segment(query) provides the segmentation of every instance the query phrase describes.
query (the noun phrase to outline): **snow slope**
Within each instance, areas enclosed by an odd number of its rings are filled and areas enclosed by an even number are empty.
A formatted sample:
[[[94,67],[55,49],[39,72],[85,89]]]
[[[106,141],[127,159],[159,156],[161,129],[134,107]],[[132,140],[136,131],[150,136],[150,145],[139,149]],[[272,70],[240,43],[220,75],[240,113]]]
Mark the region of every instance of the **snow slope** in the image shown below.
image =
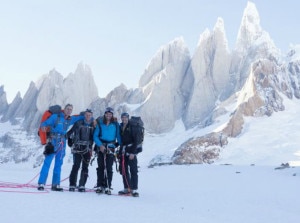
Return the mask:
[[[298,222],[300,217],[300,168],[291,168],[275,171],[273,167],[257,166],[210,165],[193,165],[191,166],[166,166],[148,169],[143,167],[140,172],[140,198],[102,195],[98,195],[93,192],[82,193],[65,191],[59,192],[40,193],[34,188],[22,189],[1,188],[0,197],[1,201],[0,206],[2,222],[47,222],[90,222],[142,222],[147,223],[158,222],[196,222],[215,223],[219,222],[226,223],[257,223],[262,222],[267,223]],[[4,165],[0,171],[2,181],[26,183],[39,171],[23,165]],[[114,174],[114,193],[122,188],[120,175]],[[95,182],[95,171],[91,168],[91,176],[86,185],[92,187]],[[62,176],[67,176],[71,165],[66,165]],[[69,183],[65,181],[61,184],[66,187]],[[16,192],[2,192],[6,191],[18,191]]]
[[[211,165],[164,166],[152,168],[147,168],[151,159],[157,155],[164,157],[168,160],[183,138],[202,135],[207,131],[214,131],[221,125],[225,123],[226,117],[220,117],[219,121],[207,129],[194,129],[184,132],[182,123],[178,122],[172,133],[161,135],[147,135],[144,152],[139,155],[140,166],[139,179],[140,198],[101,195],[97,195],[92,191],[84,193],[72,193],[67,191],[68,185],[68,178],[72,165],[70,153],[65,158],[65,163],[63,167],[61,185],[67,190],[63,192],[53,192],[47,189],[43,194],[35,189],[40,168],[33,168],[33,162],[18,164],[9,163],[0,165],[0,198],[1,222],[22,222],[26,223],[39,222],[47,223],[56,222],[90,222],[136,222],[151,223],[170,222],[237,223],[266,223],[299,222],[300,216],[300,167],[298,167],[300,156],[299,118],[300,106],[298,100],[285,100],[286,111],[273,114],[271,117],[253,118],[248,118],[242,133],[239,137],[230,140],[229,146],[224,147],[220,160]],[[96,161],[90,168],[90,176],[86,186],[92,189],[96,182]],[[114,195],[122,188],[121,176],[115,172],[113,181]],[[286,161],[295,166],[290,168],[274,170]],[[51,171],[47,182],[51,182]]]

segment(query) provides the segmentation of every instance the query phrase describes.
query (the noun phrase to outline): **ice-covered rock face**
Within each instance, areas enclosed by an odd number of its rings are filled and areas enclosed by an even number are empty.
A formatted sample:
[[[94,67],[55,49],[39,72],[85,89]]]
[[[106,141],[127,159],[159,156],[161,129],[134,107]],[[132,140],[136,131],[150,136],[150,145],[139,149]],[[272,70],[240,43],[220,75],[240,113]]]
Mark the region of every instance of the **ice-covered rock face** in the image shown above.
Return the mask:
[[[180,89],[183,81],[184,75],[190,63],[190,58],[188,49],[182,38],[177,38],[159,50],[152,59],[141,78],[139,83],[144,95],[145,100],[138,109],[139,114],[143,117],[147,129],[151,132],[157,132],[155,133],[165,132],[173,128],[175,121],[181,117],[184,106],[184,98]]]
[[[242,51],[249,48],[256,40],[262,36],[263,32],[263,31],[260,25],[260,18],[257,10],[254,4],[250,2],[248,2],[243,14],[242,22],[241,23],[237,38],[236,46],[236,50],[238,51]]]
[[[51,70],[48,75],[43,75],[37,83],[37,87],[39,91],[36,103],[37,108],[41,113],[46,110],[48,109],[49,105],[51,105],[58,104],[63,105],[64,101],[63,88],[63,76],[55,70]]]
[[[73,105],[73,113],[78,113],[88,107],[98,96],[98,90],[94,81],[92,73],[90,68],[86,65],[80,63],[74,73],[70,73],[64,80],[63,76],[54,70],[50,71],[49,75],[45,75],[38,81],[37,86],[39,90],[37,101],[37,107],[39,111],[43,111],[47,109],[49,105],[60,104],[62,107],[69,103]]]
[[[244,11],[243,18],[240,26],[234,51],[232,53],[232,60],[230,69],[230,73],[232,78],[232,83],[230,83],[232,87],[228,89],[229,95],[236,91],[239,91],[243,86],[250,72],[251,63],[255,62],[260,59],[265,59],[267,58],[278,62],[280,57],[280,50],[276,48],[275,44],[266,31],[264,31],[260,25],[260,18],[257,10],[254,4],[249,1]]]
[[[98,96],[98,90],[95,83],[90,67],[81,63],[80,63],[77,68],[75,72],[68,75],[63,82],[63,106],[69,103],[73,105],[73,113],[78,113],[81,111],[86,109]]]
[[[19,105],[21,104],[22,100],[22,99],[19,91],[16,96],[12,102],[9,106],[7,110],[3,116],[2,115],[1,122],[5,122],[9,120],[10,120],[11,117],[15,117],[14,116]]]
[[[48,74],[43,75],[36,83],[31,82],[29,87],[23,99],[21,98],[19,93],[10,105],[6,109],[1,120],[2,122],[10,120],[13,123],[20,123],[16,120],[22,119],[22,126],[25,130],[30,132],[36,130],[39,124],[42,113],[49,108],[50,105],[58,104],[63,107],[68,103],[74,104],[73,114],[77,114],[90,106],[90,104],[98,98],[98,91],[94,81],[93,76],[89,67],[80,63],[77,68],[74,74],[71,72],[65,80],[62,75],[55,70],[51,70]],[[5,94],[0,92],[0,97],[4,97],[1,108],[5,107],[5,103],[6,99]]]
[[[205,120],[215,107],[215,103],[224,91],[227,84],[228,86],[229,78],[230,54],[224,28],[223,20],[219,18],[212,33],[211,31],[206,30],[200,37],[199,43],[191,62],[191,65],[187,71],[185,81],[182,88],[185,96],[187,94],[187,108],[184,114],[183,119],[186,127],[189,128],[201,123],[204,124]]]
[[[285,70],[289,74],[291,86],[293,90],[294,94],[294,96],[298,99],[300,99],[300,45],[294,45],[296,46],[291,46],[291,48],[287,56],[287,62]]]

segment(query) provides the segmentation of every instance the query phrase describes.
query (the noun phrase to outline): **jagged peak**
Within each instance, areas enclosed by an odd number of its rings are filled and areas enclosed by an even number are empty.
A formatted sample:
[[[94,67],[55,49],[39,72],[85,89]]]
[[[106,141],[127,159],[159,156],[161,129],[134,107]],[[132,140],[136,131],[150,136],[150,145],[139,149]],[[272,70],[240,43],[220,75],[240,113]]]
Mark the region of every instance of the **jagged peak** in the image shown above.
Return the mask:
[[[0,94],[1,94],[5,92],[4,89],[4,85],[1,85],[0,88]]]
[[[244,11],[244,17],[248,19],[247,20],[251,21],[253,23],[259,24],[260,22],[260,17],[257,9],[254,3],[250,1],[249,2],[248,0],[247,5]]]
[[[115,88],[116,89],[122,89],[127,90],[127,88],[125,84],[123,83],[120,84],[120,85]]]
[[[29,88],[36,85],[35,84],[33,81],[30,81]]]
[[[108,95],[109,95],[117,91],[127,91],[127,88],[125,84],[121,83],[120,85],[116,87],[111,91],[110,91]]]
[[[44,82],[46,81],[55,82],[55,83],[59,80],[63,80],[63,76],[57,71],[56,70],[54,67],[52,70],[50,70],[48,74],[44,74],[37,80],[35,84],[37,89],[40,89]]]
[[[224,21],[221,17],[218,17],[217,21],[214,27],[213,32],[215,36],[218,35],[221,37],[222,44],[223,44],[228,52],[230,51],[228,44],[228,40],[227,40],[225,28]]]
[[[0,88],[0,105],[1,103],[0,110],[0,115],[2,111],[5,110],[7,105],[8,105],[6,96],[6,92],[4,90],[4,85],[1,85]]]
[[[54,67],[53,69],[49,71],[49,75],[59,75],[57,74],[61,75],[60,74]]]
[[[216,30],[219,30],[225,33],[224,22],[223,18],[219,17],[218,16],[217,21],[215,25],[213,31],[214,29],[214,33]]]
[[[253,31],[261,30],[260,23],[260,17],[257,9],[254,3],[250,2],[248,2],[243,14],[242,24],[245,25],[251,25],[256,26],[251,28],[257,28]]]
[[[21,95],[20,91],[18,91],[14,99],[12,100],[15,101],[22,98]]]
[[[247,6],[244,11],[242,21],[239,30],[237,38],[237,42],[236,47],[237,49],[241,49],[248,48],[256,39],[262,35],[262,29],[260,25],[260,19],[259,14],[254,3],[250,2],[248,2]]]
[[[206,28],[203,33],[200,34],[199,40],[197,46],[198,47],[201,45],[204,40],[208,39],[211,35],[211,33],[209,29],[207,28]]]
[[[197,44],[197,49],[204,47],[209,43],[206,42],[211,41],[215,41],[215,43],[220,43],[225,46],[226,49],[229,53],[228,41],[226,35],[224,23],[224,20],[220,17],[218,17],[215,25],[212,32],[207,27],[204,31],[204,32],[200,34],[199,40]],[[198,50],[196,50],[195,55],[197,51]]]
[[[77,66],[76,71],[75,69],[75,73],[86,74],[90,74],[91,72],[92,74],[91,69],[86,63],[85,65],[83,61],[81,61]]]
[[[187,58],[186,57],[190,58],[190,54],[187,46],[183,38],[184,37],[177,37],[175,39],[160,47],[158,51],[156,52],[147,65],[145,70],[144,73],[140,79],[139,84],[140,87],[142,87],[149,83],[153,75],[162,70],[169,64],[174,62],[176,63],[183,58]]]
[[[185,42],[183,37],[181,36],[176,38],[164,45],[159,48],[159,49],[152,58],[147,66],[147,69],[150,65],[152,60],[158,56],[160,56],[162,53],[170,50],[170,48],[176,48],[176,49],[181,51],[182,52],[190,54],[189,53],[188,48]]]

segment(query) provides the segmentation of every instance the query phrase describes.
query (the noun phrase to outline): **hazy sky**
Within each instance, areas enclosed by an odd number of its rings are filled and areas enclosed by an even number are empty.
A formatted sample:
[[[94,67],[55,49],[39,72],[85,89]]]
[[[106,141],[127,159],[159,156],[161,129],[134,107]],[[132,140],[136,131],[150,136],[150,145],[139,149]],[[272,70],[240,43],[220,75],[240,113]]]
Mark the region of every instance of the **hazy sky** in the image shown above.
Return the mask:
[[[125,84],[128,88],[137,87],[139,79],[151,58],[160,47],[177,37],[182,36],[186,42],[192,55],[196,47],[200,35],[207,28],[212,31],[218,17],[223,18],[227,37],[231,50],[234,45],[244,10],[247,4],[247,0],[121,0],[12,0],[8,1],[0,0],[0,86],[4,85],[9,103],[19,90],[23,98],[31,80],[35,82],[41,76],[54,68],[65,77],[76,69],[78,63],[83,62],[91,67],[100,96],[104,97],[108,92],[121,83]],[[300,44],[300,24],[299,2],[292,0],[253,0],[256,6],[260,16],[262,28],[269,33],[277,46],[285,53],[288,49],[290,44]]]

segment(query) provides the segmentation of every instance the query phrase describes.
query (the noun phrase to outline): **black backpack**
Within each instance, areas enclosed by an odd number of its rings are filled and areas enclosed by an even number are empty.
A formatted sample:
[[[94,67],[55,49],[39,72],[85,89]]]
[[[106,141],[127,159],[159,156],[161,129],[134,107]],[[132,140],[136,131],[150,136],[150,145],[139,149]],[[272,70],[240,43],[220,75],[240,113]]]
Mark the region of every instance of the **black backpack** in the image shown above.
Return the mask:
[[[132,116],[131,117],[129,120],[129,123],[131,127],[133,136],[137,145],[137,151],[138,153],[142,152],[143,148],[142,147],[144,139],[144,124],[141,118],[142,117]]]

